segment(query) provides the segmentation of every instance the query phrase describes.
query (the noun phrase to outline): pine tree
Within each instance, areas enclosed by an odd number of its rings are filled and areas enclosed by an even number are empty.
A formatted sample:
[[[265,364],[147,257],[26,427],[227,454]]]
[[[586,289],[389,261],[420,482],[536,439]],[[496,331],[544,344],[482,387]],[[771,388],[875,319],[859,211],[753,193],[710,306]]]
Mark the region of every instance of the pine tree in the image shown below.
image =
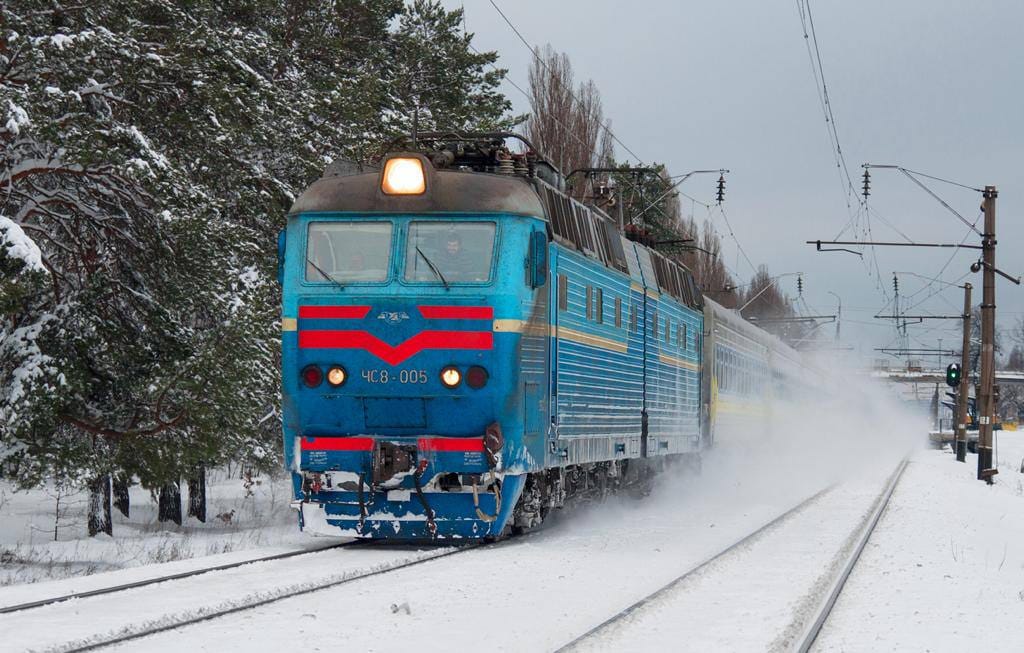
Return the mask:
[[[418,131],[444,130],[459,131],[507,131],[526,118],[508,116],[511,104],[498,88],[506,71],[492,67],[498,58],[495,52],[477,53],[471,46],[472,34],[462,32],[463,10],[447,11],[437,0],[415,0],[403,8],[395,34],[390,40],[388,61],[390,97],[385,114],[387,132],[394,137],[410,136],[415,120]]]
[[[258,471],[277,465],[280,445],[279,402],[279,289],[275,281],[274,239],[294,198],[331,161],[341,157],[364,161],[378,154],[392,136],[409,133],[412,101],[421,108],[425,128],[504,129],[515,123],[498,88],[503,72],[492,68],[496,54],[471,52],[469,35],[461,33],[461,12],[447,12],[435,1],[404,6],[401,0],[172,2],[128,0],[73,5],[12,0],[0,5],[0,232],[0,355],[0,472],[28,486],[54,476],[94,489],[116,477],[118,504],[127,513],[126,484],[134,478],[152,490],[174,486],[198,467],[235,459]],[[395,92],[414,74],[420,94]]]

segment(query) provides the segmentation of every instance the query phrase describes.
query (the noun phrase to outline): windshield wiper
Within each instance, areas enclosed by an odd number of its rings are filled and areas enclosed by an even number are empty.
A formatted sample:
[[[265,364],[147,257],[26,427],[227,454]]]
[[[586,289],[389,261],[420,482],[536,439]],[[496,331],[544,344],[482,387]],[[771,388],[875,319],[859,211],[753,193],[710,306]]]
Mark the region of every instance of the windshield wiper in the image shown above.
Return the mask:
[[[327,280],[331,282],[335,285],[341,290],[345,290],[345,286],[337,279],[331,275],[327,273],[309,258],[307,257],[306,261],[310,265],[318,272]]]
[[[423,259],[434,274],[442,283],[447,291],[450,286],[440,271],[421,250],[418,246],[415,246],[416,251]]]

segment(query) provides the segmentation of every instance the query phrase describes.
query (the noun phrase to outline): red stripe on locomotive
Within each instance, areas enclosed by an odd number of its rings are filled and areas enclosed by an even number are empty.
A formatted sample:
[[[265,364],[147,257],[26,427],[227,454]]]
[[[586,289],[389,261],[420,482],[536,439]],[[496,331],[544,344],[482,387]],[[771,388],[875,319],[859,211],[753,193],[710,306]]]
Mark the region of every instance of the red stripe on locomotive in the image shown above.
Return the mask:
[[[301,438],[301,449],[304,451],[369,451],[373,449],[374,439],[369,437],[314,437],[314,438]]]
[[[419,450],[425,452],[481,452],[484,450],[483,443],[483,439],[477,438],[451,438],[433,437],[431,438],[419,438],[417,444]]]
[[[370,310],[371,306],[314,306],[299,306],[299,318],[322,318],[345,319],[361,319],[365,317]]]
[[[429,319],[493,319],[493,307],[489,306],[419,306],[418,308],[423,317]]]
[[[392,346],[366,331],[358,330],[301,330],[299,334],[299,349],[361,349],[367,351],[390,365],[396,365],[426,349],[475,350],[488,350],[493,348],[493,334],[489,332],[463,331],[423,331],[396,345]]]

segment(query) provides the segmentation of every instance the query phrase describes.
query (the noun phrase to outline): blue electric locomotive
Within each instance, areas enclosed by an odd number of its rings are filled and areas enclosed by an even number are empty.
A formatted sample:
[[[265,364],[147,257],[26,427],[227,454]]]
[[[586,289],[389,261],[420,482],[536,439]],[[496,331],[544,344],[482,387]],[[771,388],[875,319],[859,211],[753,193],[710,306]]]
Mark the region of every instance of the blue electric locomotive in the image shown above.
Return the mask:
[[[436,144],[429,155],[417,152],[387,155],[377,171],[330,171],[296,200],[279,243],[282,305],[284,459],[293,474],[295,502],[303,529],[335,535],[407,540],[493,537],[539,524],[548,511],[578,497],[600,494],[624,485],[641,484],[670,459],[697,455],[706,444],[702,423],[709,410],[700,375],[703,346],[703,298],[689,271],[641,244],[625,238],[611,218],[566,196],[560,174],[538,154],[510,152],[502,134],[465,137],[425,135]]]

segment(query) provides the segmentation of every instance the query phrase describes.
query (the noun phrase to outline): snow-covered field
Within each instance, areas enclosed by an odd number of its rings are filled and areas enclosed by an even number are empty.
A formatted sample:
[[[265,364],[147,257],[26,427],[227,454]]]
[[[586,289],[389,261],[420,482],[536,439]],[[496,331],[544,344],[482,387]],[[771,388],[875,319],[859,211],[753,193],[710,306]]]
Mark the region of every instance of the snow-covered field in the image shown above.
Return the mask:
[[[967,463],[957,463],[951,451],[924,450],[915,456],[892,498],[890,505],[850,578],[817,642],[819,651],[927,650],[931,651],[1024,650],[1024,473],[1024,431],[997,431],[998,474],[992,487],[976,480],[977,457],[968,453]]]
[[[18,492],[0,480],[0,586],[80,576],[144,565],[277,546],[307,543],[310,539],[298,532],[296,514],[289,509],[290,489],[286,477],[256,477],[248,485],[235,475],[230,478],[224,470],[212,470],[209,475],[207,487],[207,524],[185,516],[182,525],[158,522],[156,504],[148,491],[136,486],[131,489],[131,510],[128,519],[114,509],[114,536],[88,537],[86,519],[88,496],[85,492],[65,494],[52,487]]]
[[[815,592],[833,573],[837,556],[897,461],[910,450],[911,462],[816,646],[828,651],[1012,649],[1024,614],[1024,515],[1024,432],[998,433],[999,475],[991,488],[974,479],[975,456],[958,465],[949,452],[911,447],[926,431],[893,416],[880,428],[880,412],[829,419],[806,415],[770,440],[723,438],[705,458],[702,475],[676,470],[663,476],[651,496],[639,501],[623,497],[558,516],[539,533],[405,567],[406,562],[445,552],[437,549],[393,546],[344,548],[176,580],[105,597],[82,599],[0,617],[9,650],[61,649],[154,624],[174,624],[187,617],[270,598],[334,578],[348,582],[126,643],[122,650],[280,650],[297,644],[373,651],[467,649],[485,641],[494,650],[552,650],[563,645],[821,489],[836,484],[823,497],[580,647],[584,650],[788,650],[812,606]],[[132,519],[117,518],[114,538],[84,538],[83,505],[66,515],[59,542],[51,543],[53,499],[42,509],[27,495],[4,494],[4,545],[50,558],[50,562],[3,564],[7,578],[44,581],[0,588],[0,606],[275,552],[294,545],[323,546],[297,532],[284,484],[266,479],[248,497],[239,479],[222,478],[210,484],[210,515],[235,510],[231,523],[168,525],[155,523],[155,509],[145,492],[134,493]],[[122,570],[56,581],[43,579],[100,566]],[[165,563],[168,547],[193,560]],[[392,572],[365,576],[384,567]]]

